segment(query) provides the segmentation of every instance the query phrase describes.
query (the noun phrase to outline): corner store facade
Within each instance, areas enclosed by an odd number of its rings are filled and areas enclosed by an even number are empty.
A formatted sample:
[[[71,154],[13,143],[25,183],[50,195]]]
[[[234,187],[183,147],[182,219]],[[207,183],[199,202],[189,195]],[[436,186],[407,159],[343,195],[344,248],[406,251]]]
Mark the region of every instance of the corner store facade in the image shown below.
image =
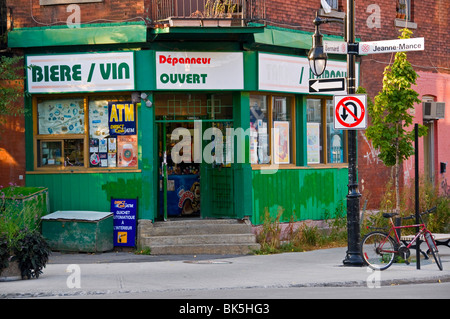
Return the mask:
[[[162,140],[161,133],[170,123],[188,128],[201,122],[203,140],[201,152],[211,146],[212,138],[203,134],[211,127],[242,129],[246,133],[233,144],[234,154],[230,164],[223,160],[208,161],[203,158],[198,164],[201,181],[201,218],[249,218],[253,224],[261,224],[267,211],[273,216],[282,213],[281,220],[324,219],[326,210],[332,214],[338,206],[345,203],[348,174],[346,162],[345,133],[330,130],[331,96],[311,96],[308,92],[309,67],[305,55],[311,44],[311,34],[267,27],[218,28],[167,28],[150,32],[142,24],[125,24],[108,31],[100,26],[83,29],[48,28],[43,30],[24,29],[11,32],[10,41],[15,47],[25,48],[30,66],[41,66],[41,75],[35,67],[28,68],[29,79],[45,84],[33,90],[31,81],[27,83],[30,94],[26,101],[26,108],[32,111],[26,117],[26,186],[48,186],[51,210],[86,210],[109,211],[111,198],[139,198],[138,220],[161,220],[160,179]],[[90,105],[106,105],[110,102],[133,102],[135,113],[137,164],[123,167],[117,159],[114,166],[92,167],[89,160],[95,120],[91,119]],[[37,110],[56,101],[77,101],[82,120],[83,131],[73,134],[42,134]],[[51,161],[51,169],[43,158],[42,143],[56,142],[64,156],[65,145],[82,147],[83,158],[78,167]],[[274,140],[284,140],[283,157],[274,152],[273,141],[267,140],[276,126],[287,129],[286,134]],[[330,62],[328,76],[346,76],[346,61]],[[102,32],[123,36],[127,40],[100,40]],[[133,57],[128,62],[108,60],[109,55]],[[99,85],[83,88],[79,81],[92,82],[99,75]],[[49,88],[48,83],[66,81],[67,88]],[[72,42],[68,39],[76,32],[85,34]],[[145,93],[147,97],[137,102],[135,93]],[[87,65],[78,73],[78,66],[85,57]],[[231,145],[224,143],[224,159],[229,152]],[[115,79],[128,81],[108,87]],[[191,59],[190,63],[180,63],[182,57]],[[256,104],[258,108],[257,116],[250,108]],[[44,59],[53,60],[46,69]],[[219,112],[213,109],[218,105],[223,106]],[[170,54],[172,64],[166,61]],[[200,65],[192,63],[199,58]],[[149,44],[148,38],[157,39]],[[271,155],[272,162],[264,156]],[[174,111],[174,103],[180,107]]]

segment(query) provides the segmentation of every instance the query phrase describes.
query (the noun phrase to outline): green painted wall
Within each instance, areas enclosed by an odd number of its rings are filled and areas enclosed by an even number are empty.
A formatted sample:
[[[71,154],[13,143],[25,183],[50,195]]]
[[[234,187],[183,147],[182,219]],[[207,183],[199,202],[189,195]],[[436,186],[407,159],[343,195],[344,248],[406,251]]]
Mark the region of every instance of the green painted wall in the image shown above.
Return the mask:
[[[82,210],[101,211],[105,212],[110,211],[110,201],[111,197],[120,198],[135,198],[139,195],[139,215],[141,215],[144,207],[149,204],[142,197],[142,182],[141,173],[91,173],[75,174],[27,174],[27,186],[44,186],[48,188],[49,202],[50,212],[61,210]]]
[[[266,212],[270,213],[271,217],[274,218],[281,213],[280,221],[285,222],[289,222],[292,215],[295,221],[312,219],[313,220],[323,219],[326,212],[333,215],[340,204],[346,204],[348,168],[327,168],[321,169],[310,168],[306,169],[280,169],[274,174],[261,174],[260,170],[252,170],[253,196],[252,195],[253,209],[252,224],[263,224]]]

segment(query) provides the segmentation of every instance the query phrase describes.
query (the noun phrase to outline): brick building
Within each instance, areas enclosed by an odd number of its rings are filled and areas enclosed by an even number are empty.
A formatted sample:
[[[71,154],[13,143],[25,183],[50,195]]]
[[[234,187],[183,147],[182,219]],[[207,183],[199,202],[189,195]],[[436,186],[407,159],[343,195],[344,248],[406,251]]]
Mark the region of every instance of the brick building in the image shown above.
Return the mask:
[[[158,136],[168,121],[161,118],[169,114],[169,100],[163,94],[169,92],[186,94],[178,100],[186,102],[192,92],[201,92],[209,109],[214,100],[211,96],[223,94],[221,103],[231,103],[233,114],[220,114],[222,129],[230,122],[251,130],[254,123],[260,129],[256,145],[262,146],[265,120],[253,123],[247,109],[263,95],[270,109],[291,107],[293,115],[278,119],[277,125],[287,124],[295,130],[290,138],[290,158],[277,174],[265,174],[265,164],[275,164],[261,159],[255,149],[254,160],[234,166],[230,177],[203,166],[202,176],[213,176],[208,185],[223,185],[217,192],[226,192],[226,205],[211,193],[202,207],[226,211],[223,216],[240,217],[253,215],[253,223],[259,223],[265,211],[273,212],[286,211],[285,221],[289,220],[288,214],[294,214],[297,220],[323,218],[323,210],[333,211],[346,193],[346,143],[341,141],[337,163],[331,154],[332,136],[337,135],[338,140],[345,139],[345,134],[326,131],[330,95],[311,96],[305,88],[283,89],[277,86],[286,75],[276,68],[273,55],[282,57],[279,63],[293,66],[302,64],[311,45],[312,23],[321,1],[265,0],[233,1],[222,13],[232,12],[225,20],[231,20],[231,27],[206,27],[205,23],[213,19],[205,10],[205,1],[169,0],[158,2],[147,0],[3,0],[2,21],[7,27],[9,51],[32,57],[56,56],[62,64],[64,54],[76,60],[82,54],[110,52],[134,52],[134,83],[125,89],[74,89],[50,91],[41,86],[32,91],[27,87],[32,96],[25,98],[25,107],[35,114],[8,124],[8,138],[0,140],[0,183],[49,186],[52,209],[92,209],[105,210],[110,197],[152,195],[140,202],[140,218],[153,220],[160,214],[158,168],[162,142]],[[356,37],[361,41],[395,39],[404,25],[412,29],[415,37],[425,37],[426,51],[408,52],[408,58],[420,76],[416,87],[421,100],[450,103],[450,67],[448,43],[449,10],[443,0],[418,1],[412,0],[358,0],[356,4]],[[141,106],[136,109],[139,119],[139,156],[137,166],[130,168],[91,168],[88,158],[91,154],[87,146],[92,136],[71,135],[69,139],[40,133],[36,113],[42,103],[59,98],[79,98],[85,106],[107,91],[123,100],[139,101]],[[168,73],[158,73],[158,62],[162,61],[161,52],[176,54],[212,52],[215,59],[223,59],[219,52],[237,52],[243,55],[243,84],[237,87],[235,80],[226,80],[229,90],[213,86],[199,91],[173,87],[169,90],[162,85],[172,81]],[[450,178],[450,172],[443,169],[449,158],[450,115],[448,105],[444,119],[423,121],[422,105],[416,105],[415,121],[428,124],[434,135],[421,142],[421,170],[437,184]],[[358,131],[359,183],[363,196],[370,193],[368,208],[377,207],[390,171],[384,167],[363,131]],[[393,59],[393,54],[379,54],[359,57],[359,85],[366,89],[371,100],[381,90],[383,70]],[[56,141],[74,148],[81,146],[84,153],[83,168],[67,168],[67,164],[42,155],[55,150],[44,148]],[[312,115],[319,115],[318,137],[321,142],[310,152],[306,140]],[[321,32],[329,38],[342,41],[343,26],[330,24],[321,26]],[[343,18],[346,6],[345,0],[327,0],[333,8],[331,17]],[[177,17],[191,22],[199,11],[205,19],[195,26],[173,27]],[[271,68],[273,81],[265,87],[261,79],[261,64]],[[403,165],[403,181],[408,182],[414,172],[412,159]],[[336,72],[345,73],[345,56],[330,56],[336,63]],[[117,71],[115,63],[101,70],[104,76]],[[51,71],[42,66],[42,78],[51,79]],[[60,68],[52,74],[61,80],[61,74],[67,74]],[[193,129],[192,119],[186,119],[186,128]],[[95,198],[89,199],[87,192],[101,198],[97,204]],[[314,212],[302,214],[308,204]],[[231,177],[232,191],[224,186]],[[267,127],[269,131],[274,128],[273,117]],[[66,183],[80,184],[78,191]],[[149,102],[156,107],[145,108],[141,105]],[[280,194],[273,194],[273,187],[280,187]],[[124,188],[122,183],[128,186],[126,194],[119,192]],[[137,99],[136,92],[146,94]],[[150,185],[145,184],[144,179],[151,179]],[[51,169],[43,166],[59,164]],[[175,116],[170,123],[179,123]],[[155,142],[146,144],[147,137]],[[91,205],[80,204],[82,199]],[[69,192],[74,199],[66,199]]]

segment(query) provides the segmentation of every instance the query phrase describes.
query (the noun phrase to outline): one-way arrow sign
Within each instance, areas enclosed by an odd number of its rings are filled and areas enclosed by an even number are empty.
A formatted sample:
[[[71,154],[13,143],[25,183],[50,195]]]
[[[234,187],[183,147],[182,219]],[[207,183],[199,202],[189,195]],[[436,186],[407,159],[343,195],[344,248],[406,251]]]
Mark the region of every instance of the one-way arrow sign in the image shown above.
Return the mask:
[[[345,78],[330,78],[326,79],[310,79],[309,82],[309,93],[313,93],[337,92],[337,93],[346,91],[345,90]]]

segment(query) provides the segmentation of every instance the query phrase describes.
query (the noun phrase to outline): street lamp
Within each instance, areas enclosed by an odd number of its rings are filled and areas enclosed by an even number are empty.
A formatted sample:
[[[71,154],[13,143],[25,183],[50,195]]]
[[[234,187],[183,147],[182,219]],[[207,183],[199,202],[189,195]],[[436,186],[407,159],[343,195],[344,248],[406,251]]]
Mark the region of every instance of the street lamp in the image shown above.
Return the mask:
[[[361,195],[358,190],[357,171],[357,131],[353,129],[348,131],[348,183],[347,206],[347,218],[348,248],[345,259],[343,261],[344,265],[349,266],[363,266],[363,261],[360,252],[360,199]],[[355,7],[354,0],[347,0],[347,7],[346,29],[345,36],[347,44],[347,95],[356,94],[355,72],[356,67],[356,55],[358,54],[357,45],[355,42],[355,26],[354,15]],[[331,22],[345,23],[342,19],[322,19],[316,15],[314,20],[315,30],[313,37],[313,46],[309,52],[308,57],[312,71],[316,76],[320,76],[325,70],[327,59],[327,55],[323,50],[322,36],[319,30],[320,24]]]
[[[314,74],[314,75],[319,76],[323,73],[326,67],[328,57],[326,52],[324,52],[323,47],[323,40],[322,42],[323,37],[319,30],[319,25],[326,22],[319,17],[317,15],[313,22],[315,26],[315,32],[313,36],[312,35],[313,41],[313,45],[309,52],[308,57],[310,68]]]

